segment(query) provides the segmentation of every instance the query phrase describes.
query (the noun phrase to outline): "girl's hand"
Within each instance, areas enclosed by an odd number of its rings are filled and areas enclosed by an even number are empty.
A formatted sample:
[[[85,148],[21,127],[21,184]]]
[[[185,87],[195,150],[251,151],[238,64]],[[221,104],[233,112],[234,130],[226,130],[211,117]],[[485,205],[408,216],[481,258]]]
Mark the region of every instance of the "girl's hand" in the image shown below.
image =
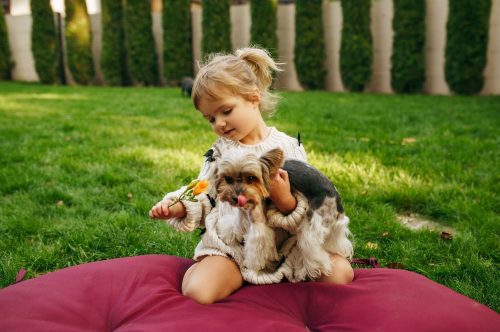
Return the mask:
[[[172,201],[167,199],[159,202],[149,211],[149,215],[151,218],[158,219],[181,218],[186,215],[186,211],[184,206],[181,202],[177,202],[177,203],[169,207]]]
[[[284,170],[280,168],[274,179],[272,179],[270,186],[270,197],[271,201],[275,204],[279,211],[285,214],[292,212],[296,207],[297,202],[294,196],[292,195],[291,190],[288,173]]]

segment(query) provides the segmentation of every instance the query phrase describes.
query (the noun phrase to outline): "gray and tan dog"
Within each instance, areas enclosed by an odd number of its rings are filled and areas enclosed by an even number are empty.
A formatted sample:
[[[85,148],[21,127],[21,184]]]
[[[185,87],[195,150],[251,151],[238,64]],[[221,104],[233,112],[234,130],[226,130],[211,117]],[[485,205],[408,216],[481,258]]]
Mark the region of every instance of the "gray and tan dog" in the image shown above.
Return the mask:
[[[345,257],[352,257],[352,244],[348,237],[350,233],[347,227],[349,220],[345,215],[340,197],[333,183],[317,169],[306,163],[298,160],[285,160],[283,151],[278,148],[258,156],[252,153],[222,158],[217,168],[216,187],[219,199],[241,209],[251,222],[244,244],[245,257],[244,262],[245,268],[258,271],[270,266],[270,262],[275,264],[281,257],[276,241],[276,229],[280,228],[289,232],[291,241],[286,241],[285,246],[295,246],[300,258],[300,266],[294,273],[294,281],[318,278],[322,274],[328,275],[333,271],[330,254],[337,253]],[[280,167],[288,172],[292,192],[299,201],[305,202],[305,212],[300,219],[292,219],[284,217],[273,208],[268,199],[271,179],[275,177]]]

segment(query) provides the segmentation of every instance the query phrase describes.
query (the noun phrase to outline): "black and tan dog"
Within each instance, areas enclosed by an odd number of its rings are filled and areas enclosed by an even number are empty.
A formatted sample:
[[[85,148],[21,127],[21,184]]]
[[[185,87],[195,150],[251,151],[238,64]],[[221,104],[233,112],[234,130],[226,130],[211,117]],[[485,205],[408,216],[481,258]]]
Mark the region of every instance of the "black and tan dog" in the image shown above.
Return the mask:
[[[293,241],[286,242],[297,247],[301,262],[300,267],[294,273],[295,281],[318,278],[321,274],[330,274],[332,269],[330,254],[337,253],[345,257],[352,257],[352,244],[348,237],[350,233],[347,227],[349,220],[345,215],[340,197],[333,183],[317,169],[302,161],[289,159],[285,161],[283,151],[278,148],[258,156],[252,153],[247,153],[236,156],[223,157],[218,164],[216,174],[216,186],[219,199],[241,209],[251,222],[245,241],[244,248],[245,257],[244,262],[245,268],[258,271],[281,259],[280,251],[277,247],[275,230],[279,228],[288,231]],[[268,199],[271,179],[275,177],[280,167],[288,172],[292,193],[297,199],[298,205],[303,207],[304,213],[293,218],[282,215],[273,207]]]

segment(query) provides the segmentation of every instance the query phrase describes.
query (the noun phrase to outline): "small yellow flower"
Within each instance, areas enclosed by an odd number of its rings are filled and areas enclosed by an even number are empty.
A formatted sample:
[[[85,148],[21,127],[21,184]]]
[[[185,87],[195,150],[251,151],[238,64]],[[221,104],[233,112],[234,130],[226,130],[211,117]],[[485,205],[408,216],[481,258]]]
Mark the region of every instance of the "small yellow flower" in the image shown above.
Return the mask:
[[[196,185],[193,190],[193,195],[195,196],[205,192],[207,190],[208,186],[208,181],[206,180],[200,180]]]
[[[377,250],[378,249],[378,245],[377,243],[367,242],[365,245],[365,249],[373,250]]]

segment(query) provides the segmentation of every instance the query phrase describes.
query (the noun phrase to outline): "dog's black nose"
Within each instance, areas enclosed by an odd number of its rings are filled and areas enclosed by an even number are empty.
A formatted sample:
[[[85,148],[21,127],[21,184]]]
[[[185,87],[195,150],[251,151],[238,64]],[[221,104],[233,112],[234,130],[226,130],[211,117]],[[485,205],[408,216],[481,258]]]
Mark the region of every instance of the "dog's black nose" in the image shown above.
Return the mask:
[[[233,203],[237,204],[238,202],[238,197],[234,196],[232,197]]]

